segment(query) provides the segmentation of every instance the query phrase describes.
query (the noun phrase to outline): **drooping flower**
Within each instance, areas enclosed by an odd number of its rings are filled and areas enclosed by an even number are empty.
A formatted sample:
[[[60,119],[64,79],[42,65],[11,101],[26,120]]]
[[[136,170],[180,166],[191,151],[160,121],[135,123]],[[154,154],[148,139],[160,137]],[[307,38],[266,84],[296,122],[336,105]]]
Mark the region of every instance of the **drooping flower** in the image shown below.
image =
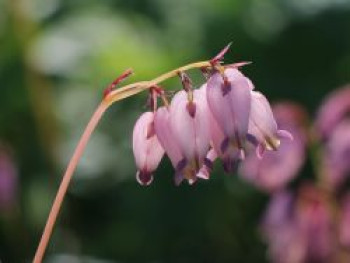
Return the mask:
[[[306,236],[308,245],[307,258],[308,262],[329,262],[330,257],[334,251],[334,238],[332,228],[332,219],[331,212],[327,204],[327,197],[323,191],[311,185],[303,185],[299,191],[295,209],[295,219],[298,224],[298,226]]]
[[[288,138],[280,138],[281,144],[276,151],[267,151],[260,158],[253,152],[247,155],[246,159],[242,164],[240,171],[241,176],[262,190],[271,192],[283,189],[287,183],[291,181],[297,174],[304,162],[305,158],[305,148],[306,138],[303,124],[305,116],[306,115],[301,107],[295,104],[287,103],[280,103],[273,108],[273,112],[276,118],[277,123],[280,128],[288,130],[293,136],[295,140],[291,140]]]
[[[159,164],[164,154],[164,150],[159,142],[154,130],[154,112],[144,112],[139,118],[136,122],[134,127],[133,134],[133,151],[135,159],[136,165],[138,169],[136,176],[138,182],[143,185],[148,185],[152,182],[153,178],[152,174]]]
[[[280,138],[287,138],[292,140],[292,135],[288,131],[284,130],[279,130],[269,103],[264,95],[259,92],[253,91],[251,93],[251,107],[249,119],[249,124],[248,133],[253,136],[251,141],[257,144],[257,153],[258,157],[261,157],[265,150],[277,150],[280,145]]]
[[[281,263],[285,263],[304,262],[307,251],[307,241],[305,236],[296,225],[294,218],[294,210],[295,196],[290,192],[284,190],[273,194],[271,198],[262,221],[262,231],[268,243],[268,253],[272,262]]]
[[[223,75],[218,72],[212,75],[207,84],[207,99],[209,108],[220,129],[221,129],[225,137],[221,143],[222,152],[224,152],[231,147],[238,148],[242,159],[244,158],[244,143],[248,129],[248,125],[251,103],[251,90],[253,86],[249,80],[237,69],[229,68],[224,71]]]
[[[288,192],[277,192],[272,198],[263,222],[263,231],[267,239],[269,247],[269,253],[273,262],[283,263],[302,262],[329,262],[335,250],[333,238],[331,212],[328,207],[326,198],[322,191],[310,185],[304,185],[300,190],[300,192],[295,196]]]
[[[181,152],[184,158],[176,165],[176,181],[179,182],[184,178],[188,179],[191,184],[197,179],[196,175],[204,163],[210,146],[210,139],[208,111],[205,95],[205,85],[201,88],[193,91],[193,97],[189,98],[187,92],[183,90],[178,92],[173,99],[170,106],[170,125],[173,135],[174,141],[176,141]]]

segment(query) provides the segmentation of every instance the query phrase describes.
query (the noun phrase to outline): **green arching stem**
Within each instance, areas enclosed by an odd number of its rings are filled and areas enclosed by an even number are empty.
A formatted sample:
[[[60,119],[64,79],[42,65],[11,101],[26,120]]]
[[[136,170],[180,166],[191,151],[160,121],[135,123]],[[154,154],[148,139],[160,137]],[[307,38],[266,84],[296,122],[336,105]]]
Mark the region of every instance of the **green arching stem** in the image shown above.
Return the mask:
[[[104,113],[113,103],[137,94],[154,86],[170,78],[177,76],[178,72],[190,70],[190,69],[211,67],[212,65],[209,60],[200,62],[192,63],[168,72],[161,75],[153,80],[137,82],[111,91],[103,100],[97,108],[90,120],[83,133],[64,174],[50,212],[41,238],[32,263],[41,263],[44,255],[56,221],[58,215],[68,188],[72,177],[81,157],[92,134]]]

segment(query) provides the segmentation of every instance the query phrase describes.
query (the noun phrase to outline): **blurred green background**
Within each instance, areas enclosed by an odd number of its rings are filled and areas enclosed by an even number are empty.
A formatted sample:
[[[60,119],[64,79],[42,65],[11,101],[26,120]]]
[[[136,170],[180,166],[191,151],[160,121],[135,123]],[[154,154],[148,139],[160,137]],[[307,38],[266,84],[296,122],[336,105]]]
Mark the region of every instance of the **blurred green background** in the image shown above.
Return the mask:
[[[210,58],[228,43],[233,42],[231,50],[225,57],[225,62],[254,61],[242,70],[271,101],[292,100],[304,105],[312,116],[325,95],[330,91],[350,81],[350,0],[342,0],[110,0],[0,0],[0,144],[12,155],[18,178],[12,206],[0,212],[0,262],[29,262],[33,256],[64,169],[89,118],[102,97],[103,89],[126,68],[132,67],[136,73],[128,82],[153,78],[162,73],[187,63]],[[106,114],[91,139],[68,192],[44,262],[267,262],[266,248],[258,226],[269,197],[235,176],[225,176],[219,162],[211,179],[189,186],[184,182],[179,188],[173,185],[173,172],[169,160],[163,160],[150,187],[141,187],[135,180],[135,169],[131,146],[131,135],[134,122],[145,108],[146,92],[112,106]],[[164,84],[171,90],[180,89],[180,82],[175,79]],[[204,81],[199,74],[193,73],[193,78],[198,85]]]

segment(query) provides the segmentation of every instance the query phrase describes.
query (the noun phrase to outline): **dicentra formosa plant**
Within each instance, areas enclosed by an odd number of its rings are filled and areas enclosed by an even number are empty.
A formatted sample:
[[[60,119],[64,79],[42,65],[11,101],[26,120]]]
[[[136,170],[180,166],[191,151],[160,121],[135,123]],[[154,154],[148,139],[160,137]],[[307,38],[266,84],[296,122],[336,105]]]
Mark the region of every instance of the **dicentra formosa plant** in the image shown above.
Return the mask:
[[[261,157],[265,150],[276,150],[279,146],[281,137],[293,138],[289,132],[278,129],[270,106],[264,95],[254,90],[254,84],[238,69],[249,63],[245,62],[223,65],[223,57],[231,45],[227,45],[214,59],[189,64],[166,73],[152,80],[133,83],[120,88],[115,87],[132,73],[132,69],[127,70],[105,89],[102,101],[91,118],[77,146],[64,175],[52,207],[35,256],[33,262],[38,263],[42,260],[58,214],[71,179],[81,156],[91,135],[103,114],[113,103],[147,90],[149,91],[149,105],[152,110],[142,114],[136,122],[133,133],[133,150],[138,170],[136,176],[139,183],[143,185],[149,185],[153,179],[152,173],[157,167],[166,152],[175,169],[175,183],[180,184],[185,178],[191,184],[200,178],[209,179],[213,161],[217,158],[222,159],[225,171],[234,172],[239,162],[245,158],[246,147],[248,143],[255,147],[257,156]],[[182,83],[183,89],[175,94],[170,103],[165,92],[159,85],[162,81],[179,75]],[[194,89],[191,80],[185,72],[192,69],[201,69],[207,81],[198,89]],[[157,108],[157,98],[162,100],[164,106]]]

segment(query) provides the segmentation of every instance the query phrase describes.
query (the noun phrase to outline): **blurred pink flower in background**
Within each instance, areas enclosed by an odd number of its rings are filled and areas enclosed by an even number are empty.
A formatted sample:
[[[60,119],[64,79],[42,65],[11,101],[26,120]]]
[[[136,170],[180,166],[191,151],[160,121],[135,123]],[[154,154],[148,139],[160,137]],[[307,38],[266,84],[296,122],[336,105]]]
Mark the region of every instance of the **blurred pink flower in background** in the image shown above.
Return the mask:
[[[250,153],[242,164],[240,171],[240,175],[245,179],[264,191],[276,191],[281,189],[297,175],[303,164],[305,159],[306,134],[304,125],[307,116],[303,109],[298,105],[290,103],[281,103],[273,106],[273,112],[279,129],[288,130],[292,135],[294,139],[286,138],[280,138],[281,144],[279,148],[275,151],[266,151],[260,159],[254,152]]]
[[[0,147],[0,212],[7,212],[12,209],[15,204],[17,195],[18,188],[17,175],[17,170],[15,166],[14,162],[9,153],[5,149]]]
[[[316,129],[319,133],[322,139],[327,139],[332,133],[339,123],[343,121],[347,117],[349,117],[350,111],[350,84],[344,87],[336,90],[329,95],[322,104],[318,112],[315,124]]]
[[[349,250],[350,248],[350,193],[348,192],[343,199],[340,208],[340,214],[339,231],[338,229],[339,235],[339,244]]]
[[[329,136],[329,139],[326,143],[323,156],[323,170],[325,174],[329,184],[333,187],[338,187],[343,184],[346,179],[347,179],[350,172],[350,118],[342,122],[335,127],[333,131]]]
[[[299,190],[298,194],[294,195],[289,192],[279,192],[274,194],[269,205],[263,221],[262,228],[264,234],[269,244],[269,255],[273,262],[284,263],[321,262],[329,262],[334,253],[334,236],[331,213],[326,198],[321,191],[311,185],[303,185]]]

